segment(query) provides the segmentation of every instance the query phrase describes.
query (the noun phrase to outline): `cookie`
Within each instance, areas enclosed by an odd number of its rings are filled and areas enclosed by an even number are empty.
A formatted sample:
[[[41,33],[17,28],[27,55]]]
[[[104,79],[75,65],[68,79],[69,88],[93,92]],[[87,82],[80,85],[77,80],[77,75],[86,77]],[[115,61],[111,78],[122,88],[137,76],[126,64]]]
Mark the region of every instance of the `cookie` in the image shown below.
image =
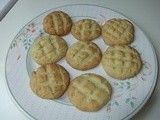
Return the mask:
[[[63,56],[64,58],[68,49],[68,47],[66,43],[63,38],[59,37],[60,36],[51,35],[47,35],[45,36],[39,37],[35,42],[32,47],[32,56],[33,58],[38,64],[43,65],[50,63],[56,62],[63,58]]]
[[[53,99],[58,98],[62,96],[66,90],[70,82],[70,79],[69,74],[64,67],[61,66],[57,64],[51,63],[53,64],[47,64],[38,68],[37,71],[33,71],[31,76],[30,83],[30,87],[33,92],[38,96],[45,99]]]
[[[107,22],[103,25],[102,30],[102,37],[105,43],[110,46],[117,45],[127,45],[133,42],[134,38],[134,27],[132,23],[125,19],[114,19],[116,18],[112,19],[108,21],[105,21]]]
[[[43,23],[44,31],[49,34],[53,35],[57,35],[60,36],[68,34],[70,32],[72,25],[72,21],[69,15],[68,14],[61,11],[53,11],[44,18]]]
[[[81,20],[80,20],[74,23],[71,30],[72,35],[77,39],[83,41],[89,41],[93,40],[97,38],[101,35],[101,28],[99,24],[95,21],[91,19],[83,19]]]
[[[70,66],[71,66],[76,69],[81,70],[86,70],[96,67],[99,63],[101,59],[102,55],[100,48],[94,43],[92,42],[84,42],[80,41],[75,43],[71,46],[70,46],[66,54],[66,60]]]
[[[142,67],[142,63],[141,59],[137,50],[129,46],[125,45],[118,45],[110,47],[109,47],[104,54],[102,58],[102,66],[107,74],[112,77],[114,78],[123,80],[126,79],[133,77],[139,73]]]
[[[111,98],[112,90],[111,86],[107,80],[99,75],[88,73],[82,75],[77,77],[72,81],[67,90],[67,94],[71,103],[78,109],[82,111],[86,111],[90,112],[97,111],[104,107],[108,102]]]

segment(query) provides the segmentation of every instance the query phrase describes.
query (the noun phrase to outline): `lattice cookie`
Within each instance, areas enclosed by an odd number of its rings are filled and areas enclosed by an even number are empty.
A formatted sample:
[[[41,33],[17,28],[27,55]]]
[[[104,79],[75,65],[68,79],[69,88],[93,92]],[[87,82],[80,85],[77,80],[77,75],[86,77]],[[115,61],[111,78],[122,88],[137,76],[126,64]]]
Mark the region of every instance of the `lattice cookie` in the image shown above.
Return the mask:
[[[60,37],[53,35],[46,35],[48,36],[43,36],[38,38],[35,42],[32,47],[32,56],[33,58],[38,64],[43,65],[48,64],[46,63],[51,63],[56,62],[63,58],[63,56],[64,58],[68,49],[68,47],[65,41]]]
[[[112,90],[111,86],[108,81],[104,78],[100,76],[95,74],[88,73],[77,77],[72,81],[67,90],[68,95],[69,99],[74,106],[80,110],[85,111],[91,112],[92,111],[97,111],[103,107],[105,105],[106,105],[111,98]]]
[[[72,21],[69,15],[68,14],[61,11],[53,11],[53,12],[49,14],[44,18],[43,23],[44,28],[45,32],[47,32],[49,34],[61,36],[61,35],[65,35],[70,32],[72,25]]]
[[[53,64],[48,64],[44,66],[39,67],[37,70],[38,71],[33,71],[31,76],[30,83],[30,87],[33,92],[40,97],[46,99],[51,99],[58,98],[63,95],[67,88],[70,82],[70,78],[68,73],[65,68],[57,64],[51,63]]]
[[[133,77],[139,73],[142,67],[142,62],[140,57],[136,49],[133,48],[129,46],[125,45],[118,45],[110,47],[109,47],[104,54],[102,58],[102,65],[107,74],[112,77],[118,79],[125,79]]]
[[[68,50],[66,55],[66,59],[69,65],[70,65],[74,68],[80,70],[86,70],[96,67],[99,63],[101,59],[102,55],[100,48],[94,43],[92,42],[84,42],[80,41],[78,42],[77,42],[71,46]]]
[[[97,38],[101,35],[101,28],[99,24],[95,21],[91,19],[83,19],[81,20],[80,20],[74,23],[71,30],[72,35],[77,39],[83,41],[89,41],[93,40]]]
[[[134,37],[134,28],[132,23],[125,19],[114,19],[116,18],[112,19],[108,21],[105,21],[107,22],[103,25],[102,30],[102,37],[105,43],[111,46],[114,45],[120,44],[118,45],[124,44],[126,45],[131,43],[132,41],[133,43]]]

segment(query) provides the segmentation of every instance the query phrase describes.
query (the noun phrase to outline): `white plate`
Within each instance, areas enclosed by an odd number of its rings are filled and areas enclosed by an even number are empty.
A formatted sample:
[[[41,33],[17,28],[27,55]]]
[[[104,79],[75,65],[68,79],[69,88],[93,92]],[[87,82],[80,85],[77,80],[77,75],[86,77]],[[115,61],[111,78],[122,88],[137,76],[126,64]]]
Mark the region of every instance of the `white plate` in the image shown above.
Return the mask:
[[[97,6],[89,5],[70,5],[56,8],[43,13],[32,20],[24,26],[16,36],[11,44],[7,54],[6,63],[6,79],[9,90],[16,103],[22,111],[32,118],[37,119],[52,120],[50,119],[63,120],[70,120],[74,119],[79,120],[83,119],[84,120],[122,120],[131,118],[134,115],[141,109],[150,97],[155,87],[157,79],[157,58],[154,49],[146,36],[138,26],[132,21],[126,17],[112,10],[105,8]],[[111,84],[113,89],[113,93],[112,98],[106,106],[100,110],[96,112],[88,113],[90,112],[82,112],[73,107],[65,94],[59,99],[55,100],[48,100],[42,99],[36,96],[31,90],[29,86],[29,77],[32,71],[36,69],[39,65],[36,64],[32,58],[30,52],[31,45],[38,36],[46,34],[43,30],[42,22],[44,17],[49,13],[55,10],[61,10],[69,14],[74,22],[80,19],[85,18],[90,18],[96,20],[101,26],[106,21],[112,18],[124,18],[129,20],[134,24],[135,32],[135,39],[131,46],[138,50],[141,56],[144,65],[141,71],[138,75],[133,78],[122,81],[114,79],[108,76],[104,71],[100,63],[96,68],[84,72],[76,70],[72,68],[66,63],[65,59],[63,59],[57,63],[65,67],[69,71],[71,78],[71,80],[77,76],[87,72],[90,72],[98,74],[106,78]],[[107,49],[108,45],[105,45],[101,37],[93,41],[101,48],[103,53]],[[63,36],[69,46],[77,41],[71,34],[67,34],[69,35]]]

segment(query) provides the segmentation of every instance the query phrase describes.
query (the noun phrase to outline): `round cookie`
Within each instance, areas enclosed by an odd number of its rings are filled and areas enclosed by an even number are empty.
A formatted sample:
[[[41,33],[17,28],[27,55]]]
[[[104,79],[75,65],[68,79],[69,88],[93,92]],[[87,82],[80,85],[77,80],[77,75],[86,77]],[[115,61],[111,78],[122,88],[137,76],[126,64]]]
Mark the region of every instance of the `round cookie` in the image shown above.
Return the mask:
[[[88,73],[82,75],[77,77],[72,81],[71,82],[67,90],[67,92],[70,102],[78,109],[82,111],[89,111],[87,112],[97,111],[99,110],[106,105],[111,98],[112,90],[111,86],[107,80],[99,75]]]
[[[45,32],[47,32],[49,34],[56,35],[60,36],[68,34],[70,32],[72,25],[72,21],[69,15],[68,14],[61,11],[54,11],[52,12],[45,17],[43,21],[43,25]]]
[[[91,42],[84,42],[80,41],[75,43],[70,47],[69,48],[66,54],[66,60],[69,65],[76,69],[81,70],[86,70],[96,67],[99,63],[102,57],[102,54],[100,49],[95,43]]]
[[[142,62],[140,57],[136,49],[133,48],[129,46],[125,45],[117,45],[115,46],[109,47],[104,54],[102,58],[102,66],[107,74],[112,77],[114,78],[123,80],[126,79],[133,77],[139,73],[142,67]]]
[[[58,98],[62,96],[66,90],[70,82],[70,79],[69,74],[65,69],[65,68],[57,64],[51,63],[53,64],[48,64],[44,66],[39,67],[37,70],[38,71],[33,71],[31,76],[30,83],[30,87],[33,92],[38,96],[45,99],[53,99]]]
[[[93,40],[97,38],[101,35],[101,28],[99,24],[95,21],[91,19],[83,19],[81,20],[80,20],[74,23],[71,30],[72,35],[77,39],[83,41],[89,41]]]
[[[32,56],[33,58],[38,64],[43,65],[50,63],[56,62],[63,58],[63,56],[64,58],[68,49],[68,47],[65,41],[61,37],[53,35],[46,35],[48,36],[44,36],[37,38],[37,39],[33,45],[32,48]]]
[[[134,28],[132,23],[125,19],[114,19],[116,18],[113,19],[106,21],[107,22],[103,25],[102,30],[102,37],[105,43],[110,46],[117,45],[126,45],[132,43],[134,39]]]

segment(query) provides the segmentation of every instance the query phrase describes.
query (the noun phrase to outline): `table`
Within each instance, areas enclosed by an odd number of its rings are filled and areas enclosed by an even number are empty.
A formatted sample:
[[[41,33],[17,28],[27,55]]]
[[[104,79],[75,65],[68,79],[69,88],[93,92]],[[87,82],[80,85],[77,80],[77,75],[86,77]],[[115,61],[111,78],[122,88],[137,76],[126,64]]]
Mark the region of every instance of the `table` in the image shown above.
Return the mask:
[[[132,1],[122,0],[121,1],[117,0],[99,0],[101,1],[93,0],[92,1],[86,0],[82,0],[78,1],[72,0],[45,0],[47,1],[41,0],[36,1],[30,0],[19,0],[0,23],[0,79],[0,119],[3,120],[12,120],[10,119],[19,120],[28,120],[29,118],[24,115],[17,107],[13,102],[12,99],[9,94],[5,80],[5,62],[6,56],[9,46],[13,39],[22,27],[32,19],[38,15],[50,9],[60,6],[72,4],[93,4],[109,8],[119,12],[128,17],[140,26],[144,32],[148,37],[151,41],[156,51],[158,58],[159,61],[160,57],[160,46],[159,48],[160,42],[159,37],[160,25],[159,20],[160,22],[160,13],[159,15],[160,7],[160,1],[158,0],[140,0],[142,1],[136,0]],[[160,116],[159,112],[160,110],[160,96],[159,92],[160,88],[160,81],[159,83],[160,76],[158,76],[158,80],[157,85],[153,94],[148,102],[143,109],[132,118],[132,120],[152,120],[150,119],[158,120]]]

